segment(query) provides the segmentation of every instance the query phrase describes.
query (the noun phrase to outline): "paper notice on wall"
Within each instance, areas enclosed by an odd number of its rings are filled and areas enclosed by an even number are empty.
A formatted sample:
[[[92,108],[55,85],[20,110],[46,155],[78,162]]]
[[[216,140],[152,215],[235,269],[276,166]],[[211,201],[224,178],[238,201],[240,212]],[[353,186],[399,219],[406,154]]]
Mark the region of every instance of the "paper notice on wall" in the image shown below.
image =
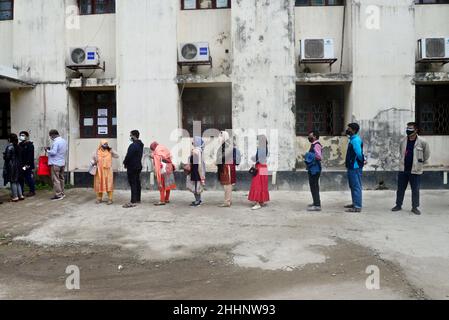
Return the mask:
[[[108,133],[108,127],[98,127],[98,134],[101,135],[107,135]]]
[[[108,118],[98,118],[98,126],[107,126],[108,124]]]
[[[184,2],[184,9],[196,9],[196,0],[183,0]]]
[[[93,126],[94,124],[94,119],[92,118],[84,118],[84,126]]]
[[[217,8],[224,8],[228,7],[228,0],[217,0]]]
[[[105,109],[101,108],[103,109],[98,109],[98,117],[107,117],[108,115],[108,109]]]
[[[112,119],[112,125],[115,126],[117,125],[117,119],[118,118],[114,117]]]

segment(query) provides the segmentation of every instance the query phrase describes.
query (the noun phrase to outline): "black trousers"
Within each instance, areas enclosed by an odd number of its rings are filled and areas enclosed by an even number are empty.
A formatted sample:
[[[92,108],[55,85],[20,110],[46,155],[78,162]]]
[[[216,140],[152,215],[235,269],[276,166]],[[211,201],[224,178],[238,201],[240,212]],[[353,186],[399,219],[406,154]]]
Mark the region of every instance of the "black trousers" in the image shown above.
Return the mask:
[[[413,174],[409,172],[398,172],[398,184],[396,204],[397,206],[402,207],[403,202],[406,190],[409,183],[411,187],[412,193],[412,207],[417,209],[420,205],[420,175]]]
[[[312,195],[313,201],[313,205],[316,206],[321,206],[320,195],[320,188],[319,183],[320,173],[313,175],[309,172],[309,184]]]
[[[141,181],[140,179],[141,169],[137,170],[132,170],[128,169],[127,172],[128,180],[131,190],[131,203],[137,203],[141,201]]]
[[[21,184],[22,191],[24,194],[24,189],[25,183],[28,185],[30,193],[35,193],[35,184],[33,175],[33,171],[32,169],[28,169],[24,171],[23,170],[23,174],[19,179],[20,186]]]

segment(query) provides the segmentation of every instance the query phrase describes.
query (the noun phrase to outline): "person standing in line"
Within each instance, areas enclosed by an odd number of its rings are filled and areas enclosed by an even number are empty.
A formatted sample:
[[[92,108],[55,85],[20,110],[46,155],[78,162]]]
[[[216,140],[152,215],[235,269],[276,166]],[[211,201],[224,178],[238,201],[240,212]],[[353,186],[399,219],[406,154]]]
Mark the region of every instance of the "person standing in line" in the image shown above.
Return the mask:
[[[50,200],[56,201],[61,200],[65,198],[65,180],[64,176],[66,161],[67,146],[67,142],[60,136],[57,130],[54,129],[49,132],[49,135],[52,141],[52,146],[47,148],[48,156],[48,163],[51,169],[51,176],[53,185],[54,195]]]
[[[305,160],[307,167],[308,172],[309,184],[313,200],[313,204],[309,205],[307,209],[309,211],[321,211],[320,190],[319,180],[322,169],[321,163],[322,157],[322,146],[319,141],[319,132],[315,130],[309,132],[308,139],[311,144],[310,147],[309,152],[307,152],[305,156]]]
[[[177,189],[176,188],[174,173],[175,168],[172,161],[172,157],[169,149],[166,147],[157,143],[158,142],[153,142],[150,147],[151,152],[153,153],[149,156],[153,159],[154,169],[156,175],[156,179],[158,183],[158,187],[160,192],[160,198],[159,202],[155,203],[156,206],[161,206],[169,203],[171,190]]]
[[[186,185],[187,189],[193,193],[195,197],[195,201],[192,202],[190,206],[194,207],[198,207],[202,205],[202,201],[201,194],[204,190],[205,183],[206,177],[206,168],[203,153],[205,145],[203,139],[197,136],[193,138],[191,154],[189,158],[189,173],[186,179]]]
[[[34,174],[35,164],[34,145],[32,141],[30,141],[30,134],[26,131],[22,131],[19,135],[19,144],[22,149],[22,158],[23,162],[22,167],[23,172],[20,180],[20,184],[23,192],[24,192],[25,182],[29,188],[29,192],[24,196],[31,197],[35,196],[35,187]]]
[[[348,183],[351,190],[352,204],[345,206],[346,212],[359,213],[362,211],[362,172],[365,161],[363,153],[363,142],[359,135],[360,126],[356,123],[350,123],[347,128],[346,133],[349,137],[349,140],[345,163],[347,170]]]
[[[256,162],[250,171],[254,172],[252,180],[248,197],[248,200],[254,203],[252,210],[257,210],[261,208],[266,205],[266,202],[270,201],[268,186],[268,169],[267,165],[268,151],[268,143],[267,139],[265,135],[257,135],[257,150],[256,155],[252,157],[252,161]]]
[[[140,139],[139,141],[140,134],[138,130],[134,130],[130,132],[130,141],[131,143],[129,147],[125,158],[123,162],[124,167],[127,171],[128,180],[131,190],[131,201],[122,206],[125,208],[132,208],[137,206],[137,204],[141,202],[141,181],[140,177],[142,169],[142,161],[144,145]]]
[[[102,139],[99,146],[92,156],[92,163],[96,165],[97,169],[94,179],[94,190],[96,194],[96,203],[99,204],[103,202],[103,196],[106,192],[108,196],[108,206],[113,204],[114,179],[113,175],[112,160],[114,158],[119,158],[119,156],[109,145],[108,141],[106,139]]]
[[[406,132],[407,136],[403,138],[399,146],[400,158],[400,166],[398,174],[398,181],[396,201],[396,205],[391,211],[396,212],[402,210],[402,206],[406,190],[409,182],[412,190],[412,212],[417,215],[421,215],[421,211],[419,210],[420,202],[420,179],[423,172],[423,165],[430,159],[430,151],[428,143],[425,140],[418,136],[418,128],[416,122],[408,122]]]
[[[22,170],[22,151],[19,145],[18,139],[17,135],[13,133],[9,135],[8,144],[3,155],[4,161],[4,169],[3,173],[4,185],[6,186],[9,181],[11,188],[11,202],[17,202],[25,199],[23,195],[21,187],[19,182],[21,178]]]
[[[236,182],[236,166],[240,165],[241,157],[239,150],[233,146],[232,140],[230,138],[229,133],[225,131],[221,131],[220,134],[221,145],[217,152],[216,160],[217,170],[218,179],[223,186],[225,192],[224,203],[218,206],[221,207],[231,207],[232,203],[232,189]]]

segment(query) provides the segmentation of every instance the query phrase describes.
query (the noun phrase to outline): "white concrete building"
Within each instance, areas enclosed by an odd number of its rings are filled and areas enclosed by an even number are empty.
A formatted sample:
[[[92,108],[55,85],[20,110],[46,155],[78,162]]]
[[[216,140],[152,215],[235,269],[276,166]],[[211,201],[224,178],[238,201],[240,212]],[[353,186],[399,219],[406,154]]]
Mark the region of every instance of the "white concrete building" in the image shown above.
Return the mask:
[[[336,189],[341,182],[347,139],[343,133],[347,123],[354,121],[360,124],[369,163],[366,174],[368,185],[374,186],[382,181],[393,183],[398,157],[398,144],[408,121],[417,121],[430,145],[432,154],[424,186],[449,188],[444,179],[449,163],[449,63],[449,0],[439,0],[183,0],[0,0],[0,137],[2,150],[9,132],[29,131],[36,146],[37,157],[49,143],[48,130],[55,128],[69,141],[68,169],[77,185],[84,185],[89,158],[104,136],[122,156],[115,169],[124,171],[120,164],[126,152],[130,130],[138,129],[146,146],[155,140],[174,148],[176,162],[186,161],[189,142],[179,137],[177,129],[191,130],[192,121],[202,121],[202,128],[233,129],[246,158],[255,151],[253,141],[257,133],[267,130],[272,158],[273,184],[278,188],[307,187],[301,173],[303,153],[308,149],[307,132],[314,128],[321,132],[327,173],[322,178],[324,187]],[[100,63],[97,69],[70,68],[71,48],[98,47]],[[187,43],[208,43],[199,47],[199,54],[210,54],[211,65],[180,65],[179,45]],[[418,40],[429,38],[427,50],[434,58],[421,61]],[[212,142],[206,152],[212,160],[217,145]],[[331,49],[329,56],[321,56],[323,45]],[[305,53],[300,59],[301,43],[305,44]]]

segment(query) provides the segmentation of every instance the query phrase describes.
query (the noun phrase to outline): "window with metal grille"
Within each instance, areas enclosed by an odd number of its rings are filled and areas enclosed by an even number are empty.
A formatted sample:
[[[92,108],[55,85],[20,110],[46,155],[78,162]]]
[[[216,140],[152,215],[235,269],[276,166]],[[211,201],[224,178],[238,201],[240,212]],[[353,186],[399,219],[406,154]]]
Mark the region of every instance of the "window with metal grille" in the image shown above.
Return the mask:
[[[415,0],[415,4],[449,4],[449,0]]]
[[[341,135],[344,123],[344,87],[335,85],[298,85],[296,92],[296,134],[299,136],[307,136],[311,130],[318,130],[321,135],[326,135],[330,136]]]
[[[416,112],[417,122],[419,126],[420,133],[423,135],[449,135],[449,85],[425,85],[416,87]]]
[[[80,119],[80,138],[117,138],[116,95],[115,91],[82,91],[79,95]]]
[[[295,3],[296,6],[339,6],[344,5],[344,0],[296,0]]]
[[[11,129],[10,114],[10,94],[9,92],[7,93],[0,93],[0,139],[7,139]]]
[[[192,137],[193,133],[193,121],[201,121],[201,133],[208,129],[215,129],[220,130],[232,129],[232,91],[231,87],[215,87],[211,88],[184,88],[182,96],[182,112],[183,128],[187,130]]]
[[[115,0],[78,0],[79,10],[80,8],[80,14],[83,15],[100,14],[115,13]]]
[[[14,0],[0,0],[0,21],[5,20],[12,20],[13,18],[13,16]]]
[[[222,9],[231,8],[231,0],[181,0],[181,9],[184,10],[207,9]]]

